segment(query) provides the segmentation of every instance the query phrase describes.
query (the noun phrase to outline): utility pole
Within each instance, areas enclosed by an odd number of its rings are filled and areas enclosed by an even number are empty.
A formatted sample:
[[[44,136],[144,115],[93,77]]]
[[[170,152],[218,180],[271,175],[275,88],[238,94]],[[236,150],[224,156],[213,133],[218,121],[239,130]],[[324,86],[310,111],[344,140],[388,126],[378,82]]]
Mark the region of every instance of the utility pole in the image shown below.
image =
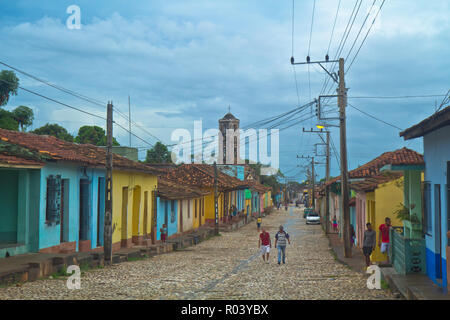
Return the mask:
[[[323,61],[319,61],[311,62],[309,55],[306,62],[295,63],[294,57],[291,57],[291,64],[294,65],[313,64],[314,63],[319,65],[338,85],[338,98],[340,130],[340,141],[341,185],[342,207],[343,211],[344,243],[344,252],[346,259],[352,256],[350,241],[350,222],[349,203],[348,184],[347,157],[346,134],[346,111],[345,111],[347,104],[347,90],[345,86],[345,80],[344,61],[343,57],[338,60],[329,60],[328,54]],[[338,75],[329,72],[322,64],[326,63],[339,63],[339,68]]]
[[[215,161],[214,163],[214,197],[215,215],[215,234],[217,235],[219,234],[219,230],[218,205],[218,192],[217,179],[218,175],[217,170],[217,165]]]
[[[347,157],[346,130],[346,117],[347,95],[347,90],[345,86],[344,71],[344,58],[339,58],[339,77],[338,100],[340,119],[340,152],[341,174],[341,189],[343,213],[344,239],[344,253],[346,258],[350,258],[352,255],[352,249],[350,243],[350,222],[349,201]]]
[[[330,178],[330,131],[326,130],[325,132],[322,128],[319,130],[313,130],[311,127],[311,130],[305,130],[305,128],[303,128],[303,132],[308,133],[318,133],[323,142],[323,137],[319,134],[324,133],[326,133],[326,142],[325,140],[326,150],[326,182],[328,182]],[[329,186],[325,185],[325,229],[326,233],[329,233]]]
[[[330,178],[330,132],[328,131],[327,130],[326,139],[327,148],[326,153],[326,175],[325,194],[326,198],[325,203],[325,231],[327,235],[329,232],[329,205],[330,207],[329,200],[329,185],[327,185],[328,182]]]
[[[112,188],[112,180],[113,158],[112,152],[113,130],[113,107],[112,102],[109,102],[107,106],[107,139],[106,166],[105,201],[105,209],[104,242],[104,260],[106,264],[112,264],[112,203],[113,199]]]
[[[311,194],[310,198],[312,202],[311,207],[312,205],[313,210],[315,210],[315,196],[314,192],[315,188],[315,163],[316,165],[314,157],[306,156],[298,156],[297,154],[297,158],[302,159],[311,159],[311,178],[307,180],[309,180],[311,188]],[[307,171],[307,175],[309,175],[309,168]]]
[[[131,138],[132,140],[131,131],[131,111],[130,96],[128,95],[129,112],[129,147],[131,147]]]

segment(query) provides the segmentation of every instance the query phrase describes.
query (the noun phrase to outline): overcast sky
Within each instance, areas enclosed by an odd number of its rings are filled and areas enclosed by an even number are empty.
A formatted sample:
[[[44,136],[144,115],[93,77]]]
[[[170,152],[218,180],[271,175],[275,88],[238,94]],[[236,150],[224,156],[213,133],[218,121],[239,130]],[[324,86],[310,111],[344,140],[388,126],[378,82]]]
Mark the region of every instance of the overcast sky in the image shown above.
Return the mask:
[[[313,0],[295,0],[294,47],[292,49],[292,1],[242,0],[202,1],[198,0],[168,1],[62,1],[0,0],[0,60],[51,82],[104,102],[111,100],[120,111],[128,112],[128,95],[131,95],[132,119],[167,144],[171,144],[170,135],[175,128],[184,128],[193,131],[193,120],[202,120],[204,130],[217,127],[217,122],[229,109],[240,120],[242,126],[288,111],[318,97],[326,74],[317,66],[304,66],[296,66],[299,94],[298,100],[293,69],[289,61],[293,50],[296,61],[306,60],[309,44],[311,60],[323,60],[328,48],[338,0],[316,0],[312,38],[310,34]],[[362,96],[444,95],[450,87],[450,55],[449,0],[397,0],[386,1],[374,26],[346,77],[350,104],[403,130],[431,115],[443,97],[408,99],[351,99]],[[349,107],[347,121],[349,170],[365,163],[382,153],[406,146],[422,153],[422,139],[404,142],[398,135],[399,130],[371,118]],[[105,127],[104,121],[53,103],[19,90],[19,95],[10,100],[7,110],[23,104],[32,107],[35,113],[34,128],[57,121],[75,135],[80,126],[94,124]],[[296,159],[296,155],[312,155],[315,143],[321,142],[317,135],[302,133],[302,127],[311,128],[317,122],[307,120],[280,133],[280,166],[282,171],[303,181],[304,175],[297,166],[306,164],[305,160]],[[105,109],[75,98],[17,73],[22,86],[96,114],[105,115]],[[329,53],[334,58],[355,1],[345,0],[341,4]],[[341,56],[346,57],[373,1],[364,0]],[[67,6],[77,4],[81,10],[81,30],[66,28]],[[354,47],[347,64],[352,60],[372,20],[372,15]],[[128,134],[115,126],[115,135],[121,144],[128,145]],[[152,144],[157,140],[138,128],[132,128],[137,135]],[[339,150],[339,133],[334,127],[332,135],[335,146]],[[331,175],[337,175],[339,168],[333,155]],[[146,147],[144,142],[133,137],[133,146]],[[319,176],[324,177],[324,165],[318,167]],[[126,122],[116,114],[116,120],[126,127]],[[141,148],[140,157],[145,157],[145,149]]]

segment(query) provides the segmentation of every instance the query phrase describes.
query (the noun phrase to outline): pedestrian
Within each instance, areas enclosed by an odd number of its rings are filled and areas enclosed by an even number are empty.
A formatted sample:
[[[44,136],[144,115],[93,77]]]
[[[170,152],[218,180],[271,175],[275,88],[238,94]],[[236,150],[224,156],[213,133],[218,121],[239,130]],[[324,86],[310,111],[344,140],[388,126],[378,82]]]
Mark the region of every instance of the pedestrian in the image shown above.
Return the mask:
[[[372,225],[369,221],[366,225],[367,229],[364,233],[363,242],[363,254],[365,257],[366,266],[369,267],[371,264],[370,257],[372,253],[375,249],[376,243],[376,234],[375,230],[372,229]]]
[[[355,243],[355,230],[352,224],[350,226],[350,243],[351,247],[353,247]]]
[[[387,260],[385,260],[389,263],[390,240],[389,235],[389,234],[391,226],[391,221],[389,217],[385,217],[385,223],[380,225],[379,228],[378,244],[380,248],[381,253],[387,255]]]
[[[338,225],[336,215],[334,215],[332,222],[333,231],[336,232],[338,231]]]
[[[269,254],[271,246],[271,241],[270,236],[268,232],[267,233],[264,227],[263,227],[259,237],[258,247],[261,251],[262,257],[265,262],[269,263]]]
[[[285,209],[287,212],[288,208],[288,202],[285,202]]]
[[[290,245],[290,238],[288,233],[284,231],[284,227],[280,224],[279,230],[275,236],[275,246],[278,250],[278,263],[280,266],[281,260],[285,265],[286,249],[286,243],[287,241]]]
[[[257,219],[257,225],[258,233],[260,231],[261,223],[262,223],[262,219],[263,218],[259,217]]]
[[[162,243],[165,243],[166,242],[167,232],[167,227],[165,223],[164,225],[163,223],[162,228],[160,228],[161,238]]]

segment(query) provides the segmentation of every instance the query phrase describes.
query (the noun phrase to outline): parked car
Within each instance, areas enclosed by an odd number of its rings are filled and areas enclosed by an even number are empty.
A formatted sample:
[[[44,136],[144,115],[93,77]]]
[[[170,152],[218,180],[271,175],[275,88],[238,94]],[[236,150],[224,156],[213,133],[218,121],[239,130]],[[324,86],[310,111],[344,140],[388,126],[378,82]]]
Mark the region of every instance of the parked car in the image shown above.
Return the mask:
[[[320,218],[319,214],[313,211],[310,211],[306,217],[306,224],[320,224]]]
[[[303,218],[307,218],[308,213],[312,212],[314,210],[311,208],[306,208],[304,209]]]

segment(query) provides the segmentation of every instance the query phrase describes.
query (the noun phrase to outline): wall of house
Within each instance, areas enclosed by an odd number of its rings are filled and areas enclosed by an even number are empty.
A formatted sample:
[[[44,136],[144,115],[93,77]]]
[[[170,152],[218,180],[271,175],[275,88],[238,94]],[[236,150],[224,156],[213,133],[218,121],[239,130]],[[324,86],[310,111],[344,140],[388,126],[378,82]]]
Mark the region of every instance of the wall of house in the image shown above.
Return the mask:
[[[41,169],[40,183],[39,224],[39,250],[44,250],[61,245],[61,227],[65,235],[63,242],[68,243],[76,242],[75,248],[79,251],[80,209],[80,180],[85,179],[89,180],[89,194],[88,198],[89,204],[88,223],[86,226],[91,250],[97,246],[98,203],[98,184],[99,178],[105,178],[105,170],[99,169],[87,168],[85,173],[83,168],[77,165],[49,163]],[[67,180],[65,192],[67,193],[65,206],[66,208],[63,219],[63,225],[59,224],[48,224],[46,220],[47,178],[51,175],[61,175],[61,179]],[[104,217],[104,211],[99,214]]]
[[[379,230],[379,226],[385,223],[385,217],[390,217],[392,226],[404,227],[402,221],[397,218],[394,212],[399,209],[400,203],[403,203],[403,177],[383,184],[378,185],[374,192],[375,200],[375,217],[374,221],[371,221],[373,226],[377,233],[377,244],[378,244]],[[372,255],[372,261],[387,261],[388,259],[387,254],[381,254],[379,246],[377,245],[376,249]]]
[[[145,233],[151,232],[152,209],[152,191],[156,190],[157,182],[157,177],[150,174],[113,170],[113,219],[112,221],[114,230],[113,235],[113,245],[116,250],[122,246],[130,246],[133,242],[138,243],[143,240]],[[147,204],[145,204],[145,192],[147,192]],[[145,216],[145,209],[147,212]]]
[[[1,205],[0,224],[0,258],[6,257],[7,252],[9,256],[31,252],[37,252],[39,243],[39,228],[38,224],[39,212],[40,169],[20,169],[2,168],[0,171],[0,201]]]
[[[178,200],[169,200],[157,197],[157,240],[161,240],[161,234],[160,230],[163,224],[167,224],[168,236],[169,237],[178,233]]]
[[[425,177],[425,181],[431,183],[431,213],[432,219],[431,230],[425,235],[427,256],[427,274],[434,281],[441,276],[444,287],[446,287],[448,282],[447,265],[448,264],[446,251],[448,244],[448,240],[446,235],[449,230],[448,220],[450,219],[448,202],[447,183],[447,162],[450,161],[450,126],[446,126],[425,135],[423,139],[424,143]],[[441,242],[439,243],[438,221],[439,221],[435,206],[435,185],[440,185],[441,210],[440,215],[441,226],[440,230],[441,236]],[[440,274],[440,264],[442,267],[442,274]],[[441,254],[438,253],[441,248]]]
[[[355,198],[356,196],[356,223],[355,230],[357,239],[357,243],[358,247],[362,248],[363,240],[364,236],[364,232],[366,229],[366,196],[364,192],[357,192]]]
[[[192,230],[193,228],[193,214],[192,216],[193,210],[193,200],[191,199],[184,199],[179,201],[178,209],[179,213],[179,217],[180,217],[182,213],[182,230],[181,230],[180,225],[181,219],[178,219],[178,230],[183,231],[181,232],[186,232]]]

